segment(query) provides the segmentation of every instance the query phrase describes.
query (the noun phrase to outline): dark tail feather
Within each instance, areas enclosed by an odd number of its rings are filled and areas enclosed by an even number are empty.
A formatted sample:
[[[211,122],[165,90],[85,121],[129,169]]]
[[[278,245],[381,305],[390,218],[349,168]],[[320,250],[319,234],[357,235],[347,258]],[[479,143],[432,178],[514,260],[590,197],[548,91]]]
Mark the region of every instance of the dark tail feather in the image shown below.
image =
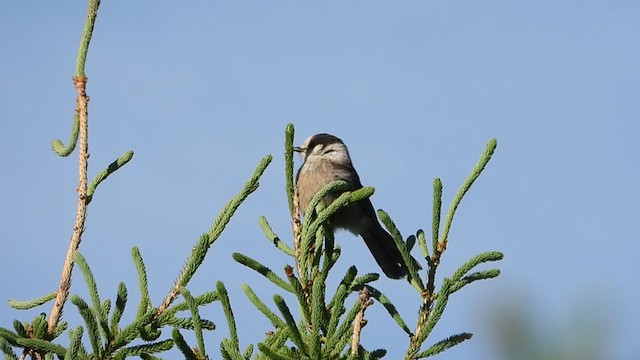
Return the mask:
[[[387,277],[394,279],[399,279],[407,274],[407,267],[391,235],[384,229],[376,221],[370,232],[361,234],[362,237],[376,261]]]

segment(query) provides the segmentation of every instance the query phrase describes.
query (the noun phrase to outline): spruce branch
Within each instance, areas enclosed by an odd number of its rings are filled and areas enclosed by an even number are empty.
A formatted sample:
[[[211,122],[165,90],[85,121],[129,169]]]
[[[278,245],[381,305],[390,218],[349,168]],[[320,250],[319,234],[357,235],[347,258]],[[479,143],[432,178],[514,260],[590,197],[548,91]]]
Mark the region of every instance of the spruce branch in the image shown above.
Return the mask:
[[[76,71],[75,76],[78,78],[86,78],[85,73],[85,67],[86,59],[96,20],[98,9],[100,4],[100,0],[90,0],[88,6],[86,17],[77,57],[76,64]],[[82,125],[81,112],[76,110],[76,114],[74,117],[74,123],[71,137],[67,147],[66,148],[60,140],[54,140],[52,143],[52,149],[60,156],[65,157],[71,154],[75,148],[78,139],[78,135],[82,133]]]
[[[268,359],[279,360],[299,360],[300,358],[296,356],[291,356],[283,354],[282,353],[277,351],[263,343],[259,343],[258,346],[259,350],[266,355]]]
[[[253,354],[254,348],[253,344],[249,344],[243,353],[242,356],[244,359],[244,360],[248,360],[250,359],[252,354]]]
[[[116,305],[113,313],[111,318],[110,327],[116,334],[119,330],[119,323],[124,313],[126,305],[128,295],[126,285],[121,281],[118,286],[116,298]]]
[[[92,312],[88,305],[81,297],[74,295],[71,298],[72,304],[76,305],[82,318],[84,319],[86,327],[88,331],[89,339],[92,346],[93,352],[98,359],[102,356],[104,349],[101,343],[100,332],[98,324],[98,320],[95,315],[93,311]]]
[[[151,307],[146,313],[140,316],[136,316],[135,320],[120,331],[116,336],[111,347],[113,349],[117,349],[124,346],[128,344],[135,339],[140,335],[142,329],[153,321],[155,316],[156,310]]]
[[[274,327],[280,329],[286,326],[283,320],[278,317],[275,313],[271,311],[268,307],[254,292],[249,285],[243,284],[243,290],[247,297],[258,310],[264,314]]]
[[[20,321],[16,319],[13,323],[14,329],[17,335],[23,337],[29,337],[27,330],[27,327],[29,327],[29,324],[24,324],[20,322]]]
[[[173,347],[174,343],[172,340],[165,340],[161,341],[144,344],[128,347],[121,349],[113,355],[112,360],[121,360],[130,357],[138,356],[143,357],[144,355],[149,356],[152,354],[167,351]]]
[[[289,123],[285,130],[285,150],[284,154],[285,166],[285,189],[290,213],[293,215],[294,211],[296,210],[294,204],[294,181],[293,174],[294,170],[293,161],[293,144],[295,132],[293,124]]]
[[[82,76],[74,76],[74,82],[77,92],[77,111],[79,115],[80,126],[79,127],[79,139],[80,143],[79,152],[79,168],[78,196],[76,216],[72,234],[68,250],[65,259],[59,286],[53,308],[50,314],[48,325],[48,329],[49,333],[53,333],[60,319],[64,305],[68,297],[72,277],[74,253],[78,249],[84,229],[85,225],[87,206],[87,175],[88,159],[89,155],[88,150],[88,112],[87,108],[89,99],[86,93],[86,86],[87,78],[83,74]]]
[[[0,352],[1,350],[3,354],[4,352],[4,359],[7,360],[17,360],[18,358],[17,356],[11,347],[4,339],[0,338]]]
[[[272,156],[268,155],[261,159],[250,178],[238,194],[225,205],[212,225],[208,233],[201,236],[200,240],[194,248],[174,286],[160,306],[157,311],[158,316],[166,310],[179,294],[179,289],[185,286],[202,263],[208,251],[215,241],[217,240],[235,212],[251,193],[257,190],[260,178],[272,160]]]
[[[56,355],[60,358],[64,358],[67,350],[62,346],[45,340],[34,338],[18,338],[17,341],[18,346],[28,349],[27,353],[33,358],[41,357],[40,353],[41,354],[51,353]]]
[[[229,331],[229,338],[226,344],[227,351],[232,354],[240,355],[240,347],[239,340],[235,318],[232,309],[227,290],[222,282],[218,281],[216,285],[225,316],[227,320]]]
[[[247,267],[252,269],[261,274],[269,280],[278,286],[287,291],[293,293],[294,291],[289,283],[288,283],[269,268],[259,262],[258,261],[240,253],[233,253],[232,258],[237,262]]]
[[[459,280],[476,266],[483,263],[488,262],[498,261],[503,259],[503,254],[499,252],[495,251],[490,251],[475,256],[466,262],[460,267],[455,271],[451,279],[455,281]]]
[[[74,149],[79,140],[78,163],[78,185],[77,190],[78,194],[77,207],[73,230],[65,258],[59,283],[53,307],[48,320],[48,334],[55,334],[65,304],[68,298],[71,284],[74,261],[74,253],[79,247],[85,227],[87,208],[96,186],[110,174],[119,168],[131,159],[133,153],[129,152],[112,167],[111,166],[97,177],[90,189],[87,185],[87,176],[89,152],[88,147],[88,109],[89,97],[86,91],[86,86],[88,79],[85,73],[85,64],[88,51],[93,32],[99,6],[101,0],[90,0],[88,5],[84,28],[80,43],[76,65],[76,71],[73,80],[77,95],[73,129],[69,144],[65,147],[61,140],[54,140],[51,147],[59,156],[67,157]]]
[[[382,210],[378,210],[377,214],[379,218],[388,229],[397,246],[408,269],[408,275],[407,279],[412,286],[419,292],[422,293],[425,287],[420,278],[417,271],[422,268],[411,256],[409,247],[406,245],[400,232],[393,221],[387,213]]]
[[[439,238],[439,242],[446,242],[447,240],[454,216],[459,205],[463,198],[477,178],[478,178],[490,160],[497,146],[497,139],[491,139],[487,144],[479,160],[467,178],[458,190],[451,205],[447,214],[443,231]],[[434,196],[435,198],[435,191]]]
[[[374,281],[379,280],[380,276],[378,273],[369,273],[355,278],[351,284],[351,288],[354,289],[358,289],[361,291],[364,285]]]
[[[285,266],[285,272],[291,286],[292,291],[296,296],[300,305],[300,309],[303,317],[303,321],[307,324],[312,324],[311,316],[311,312],[308,295],[309,295],[303,287],[299,280],[295,275],[292,268],[289,266]]]
[[[314,219],[311,215],[309,219],[305,219],[305,223],[303,227],[303,232],[302,236],[303,242],[307,241],[308,242],[315,237],[313,236],[320,227],[324,224],[326,224],[330,217],[340,210],[354,203],[368,198],[373,195],[374,191],[373,187],[364,187],[351,192],[347,191],[344,192],[328,206],[318,213]],[[331,192],[345,190],[346,183],[343,181],[333,181],[322,188],[318,194],[328,194]],[[314,201],[319,202],[320,198],[316,199],[317,193],[311,201],[309,209],[314,209],[312,206]]]
[[[282,315],[289,330],[289,337],[302,353],[305,356],[309,356],[309,352],[307,344],[303,340],[300,330],[296,324],[292,314],[289,308],[283,298],[279,295],[274,295],[273,299],[275,303]]]
[[[432,310],[429,314],[428,318],[421,332],[416,334],[417,339],[418,343],[422,343],[429,335],[435,326],[442,316],[447,304],[448,304],[449,296],[451,293],[451,288],[452,283],[448,278],[444,278],[443,283],[438,294],[434,305]]]
[[[485,280],[497,277],[500,273],[500,269],[491,269],[487,270],[476,272],[463,277],[452,285],[451,286],[451,293],[456,292],[465,286],[469,284],[478,280]]]
[[[185,359],[192,360],[202,360],[195,351],[189,346],[180,332],[177,328],[174,328],[172,334],[172,339],[174,343],[179,350],[183,355]]]
[[[10,299],[8,302],[11,307],[18,310],[27,310],[41,305],[48,302],[56,297],[56,292],[52,292],[40,297],[32,300],[22,301]]]
[[[415,331],[411,338],[408,351],[404,359],[415,359],[432,355],[466,340],[466,333],[461,336],[456,335],[438,343],[422,353],[418,354],[420,347],[441,317],[448,301],[450,295],[473,281],[495,277],[499,275],[499,270],[494,269],[478,272],[465,276],[471,269],[483,262],[502,260],[502,254],[498,252],[489,252],[478,255],[466,262],[456,271],[451,279],[445,278],[439,291],[435,293],[435,278],[437,269],[448,242],[448,236],[455,213],[464,196],[474,182],[485,168],[495,150],[497,143],[495,139],[491,139],[486,146],[480,159],[457,192],[447,214],[442,234],[440,234],[441,209],[442,201],[442,182],[436,178],[433,184],[432,251],[430,256],[423,230],[419,230],[416,235],[423,255],[427,261],[428,267],[426,279],[426,287],[421,295],[421,304],[418,314],[418,319]]]
[[[0,338],[11,346],[18,346],[17,339],[21,336],[5,328],[1,327],[0,328]]]
[[[284,347],[289,335],[289,331],[286,326],[275,331],[270,331],[265,334],[266,338],[264,342],[260,343],[265,345],[276,352],[280,352],[284,351],[288,354],[292,354],[295,348],[291,349]],[[265,358],[264,354],[258,354],[256,359],[270,359],[269,357]]]
[[[75,331],[71,330],[69,331],[70,343],[68,350],[68,355],[70,359],[78,359],[79,357],[82,346],[81,342],[83,333],[83,328],[80,326],[78,326]]]
[[[361,196],[368,197],[373,193],[373,189],[369,188],[361,189],[352,193],[347,191],[349,186],[345,181],[338,180],[325,185],[310,201],[304,221],[300,228],[301,233],[300,237],[301,241],[297,245],[296,251],[300,254],[297,266],[300,271],[309,270],[309,262],[318,261],[317,256],[315,256],[320,249],[320,245],[324,239],[316,233],[319,231],[333,214],[352,203],[359,200]],[[329,207],[324,208],[323,197],[329,194],[344,191]],[[303,283],[307,283],[311,275],[307,272],[300,274],[300,278]],[[322,209],[319,213],[316,211]]]
[[[90,0],[89,3],[86,17],[85,24],[81,38],[80,45],[76,62],[76,75],[80,77],[85,76],[85,65],[89,47],[93,32],[97,15],[98,9],[100,4],[100,0]]]
[[[353,333],[353,325],[358,313],[361,309],[360,301],[358,299],[344,317],[335,332],[329,337],[327,337],[326,346],[328,353],[334,356],[338,355],[348,344]]]
[[[321,260],[326,253],[324,250],[325,241],[329,238],[328,233],[332,233],[334,231],[326,224],[324,224],[318,228],[315,235],[315,240],[311,246],[311,269],[310,279],[316,279],[319,274],[319,269]]]
[[[323,353],[321,345],[321,338],[323,333],[326,333],[327,315],[325,304],[325,284],[320,281],[315,281],[312,286],[311,299],[311,322],[310,350],[312,358],[323,358]]]
[[[195,324],[194,319],[190,318],[183,318],[171,317],[162,322],[158,321],[159,327],[162,327],[166,325],[174,327],[180,329],[191,330],[195,330]],[[200,328],[203,330],[207,330],[211,331],[216,329],[215,325],[212,321],[205,319],[200,318]]]
[[[330,231],[325,233],[325,254],[323,263],[319,279],[322,283],[326,283],[326,281],[330,271],[337,262],[339,257],[341,254],[341,250],[339,246],[335,243],[334,234]]]
[[[91,201],[98,185],[113,173],[121,168],[129,162],[133,158],[134,152],[129,150],[119,158],[113,162],[106,168],[95,176],[88,189],[87,194],[87,199],[86,201],[88,205]]]
[[[166,326],[170,326],[181,329],[195,330],[193,318],[180,318],[176,317],[176,313],[180,311],[190,310],[190,306],[186,301],[175,305],[164,312],[153,321],[155,328],[159,329]],[[212,291],[200,295],[193,298],[193,303],[198,307],[210,304],[211,303],[220,300],[219,293]],[[215,330],[216,326],[212,321],[201,318],[199,321],[201,329],[206,330]]]
[[[432,221],[432,249],[436,250],[439,237],[439,235],[441,218],[442,198],[443,185],[440,179],[436,178],[433,183],[433,198]]]
[[[340,318],[346,311],[345,302],[352,289],[352,284],[357,274],[357,270],[354,266],[350,266],[335,292],[333,297],[329,303],[328,308],[330,311],[328,324],[326,334],[326,338],[332,338],[338,326]]]
[[[141,253],[137,247],[132,247],[131,253],[138,276],[139,289],[141,295],[136,316],[136,318],[140,318],[143,314],[147,313],[152,306],[149,293],[148,285],[148,281],[146,269]]]
[[[47,329],[46,316],[43,312],[34,318],[30,327],[29,331],[30,338],[50,340],[46,338],[48,334]]]
[[[108,315],[108,310],[106,311],[101,304],[96,282],[95,279],[87,262],[80,252],[76,252],[75,257],[75,261],[85,278],[89,292],[93,307],[92,311],[99,326],[100,330],[108,342],[114,339],[109,327],[107,319]],[[104,304],[111,304],[108,302]]]
[[[435,355],[446,350],[463,342],[472,338],[472,333],[461,333],[459,334],[453,335],[445,339],[438,342],[430,347],[426,350],[415,355],[416,359],[424,358]]]
[[[66,147],[60,139],[56,139],[51,142],[51,147],[54,152],[58,155],[62,157],[66,157],[70,155],[75,149],[78,140],[80,129],[80,121],[79,112],[76,110],[74,115],[71,136]]]
[[[265,234],[265,235],[275,246],[281,250],[286,254],[290,256],[295,257],[295,253],[293,249],[292,249],[278,237],[272,229],[267,220],[264,216],[260,216],[259,221],[259,225]]]
[[[185,288],[181,288],[180,291],[188,306],[191,313],[196,341],[197,346],[195,351],[205,357],[206,357],[206,353],[203,334],[198,306],[195,304],[194,299],[190,292]]]
[[[54,339],[58,338],[63,332],[67,330],[68,326],[68,323],[65,321],[60,321],[53,335],[47,335],[47,338]]]
[[[234,345],[230,339],[225,338],[221,340],[220,347],[221,354],[223,359],[228,360],[245,360],[239,349]]]

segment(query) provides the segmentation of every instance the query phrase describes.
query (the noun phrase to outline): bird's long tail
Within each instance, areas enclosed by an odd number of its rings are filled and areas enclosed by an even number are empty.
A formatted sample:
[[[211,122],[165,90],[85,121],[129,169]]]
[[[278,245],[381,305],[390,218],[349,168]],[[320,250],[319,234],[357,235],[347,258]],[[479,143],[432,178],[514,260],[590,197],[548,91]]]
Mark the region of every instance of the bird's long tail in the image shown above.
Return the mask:
[[[376,221],[368,232],[361,234],[362,237],[376,261],[387,277],[394,279],[399,279],[407,274],[407,267],[391,235]]]

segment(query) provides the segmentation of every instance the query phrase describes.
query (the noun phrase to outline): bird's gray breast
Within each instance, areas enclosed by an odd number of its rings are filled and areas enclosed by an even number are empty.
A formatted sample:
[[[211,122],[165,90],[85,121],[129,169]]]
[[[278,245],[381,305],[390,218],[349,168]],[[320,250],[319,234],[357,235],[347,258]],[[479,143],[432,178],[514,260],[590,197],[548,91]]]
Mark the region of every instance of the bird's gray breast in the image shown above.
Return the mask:
[[[298,196],[300,209],[304,216],[312,197],[327,184],[333,181],[340,180],[348,182],[352,191],[362,187],[358,176],[351,164],[339,164],[326,160],[315,160],[307,159],[298,172],[297,182]],[[370,227],[370,219],[363,214],[360,203],[355,203],[335,214],[332,220],[333,225],[338,228],[344,228],[356,234],[360,234],[364,228]],[[330,205],[341,193],[328,194],[324,199],[325,205]]]
[[[335,172],[335,168],[329,161],[307,160],[299,170],[297,181],[298,196],[300,208],[303,213],[304,214],[313,196],[327,184],[333,181],[340,179]],[[331,198],[325,199],[325,203],[328,204],[336,198],[336,196],[331,196]]]

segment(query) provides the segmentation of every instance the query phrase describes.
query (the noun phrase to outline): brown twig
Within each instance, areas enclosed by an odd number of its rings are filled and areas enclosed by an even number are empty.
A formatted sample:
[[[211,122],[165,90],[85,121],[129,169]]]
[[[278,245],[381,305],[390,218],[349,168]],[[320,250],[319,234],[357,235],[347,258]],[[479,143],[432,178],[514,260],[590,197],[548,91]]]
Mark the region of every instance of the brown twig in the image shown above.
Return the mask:
[[[155,318],[159,317],[162,314],[167,310],[172,303],[180,294],[181,285],[180,284],[180,280],[183,276],[183,271],[175,282],[174,286],[172,288],[169,293],[163,301],[156,311]]]
[[[429,315],[430,309],[433,303],[432,296],[425,292],[422,299],[422,306],[420,307],[418,319],[415,332],[411,338],[411,342],[410,347],[408,354],[412,354],[416,353],[419,349],[421,345],[418,340],[421,335]],[[409,357],[404,359],[410,359]]]
[[[88,80],[86,76],[74,76],[73,79],[77,93],[76,110],[79,116],[79,151],[78,198],[76,216],[73,231],[64,263],[59,286],[52,311],[48,320],[48,330],[49,334],[53,333],[61,317],[64,305],[68,297],[71,284],[71,278],[74,262],[74,254],[80,243],[85,224],[87,205],[87,173],[89,153],[88,150],[88,106],[89,98],[86,93],[86,84]]]
[[[182,286],[181,283],[185,273],[186,269],[187,268],[183,268],[180,274],[176,280],[172,288],[169,293],[163,301],[156,311],[155,318],[159,317],[160,315],[164,313],[178,296],[180,295]],[[198,246],[192,247],[192,252],[190,258],[186,261],[188,262],[192,259],[195,253],[198,249]]]
[[[368,287],[364,286],[359,292],[359,298],[361,306],[354,320],[354,326],[352,339],[351,346],[351,355],[357,355],[358,353],[362,328],[366,324],[366,320],[364,318],[364,314],[366,310],[369,306],[373,304],[373,300],[371,298],[371,293]]]
[[[302,233],[300,215],[298,191],[297,186],[294,191],[293,198],[293,203],[292,224],[292,228],[294,240],[294,247],[296,259],[296,263],[299,277],[301,281],[307,277],[302,272],[303,267],[302,262],[302,252],[301,245],[302,241],[301,237]]]

